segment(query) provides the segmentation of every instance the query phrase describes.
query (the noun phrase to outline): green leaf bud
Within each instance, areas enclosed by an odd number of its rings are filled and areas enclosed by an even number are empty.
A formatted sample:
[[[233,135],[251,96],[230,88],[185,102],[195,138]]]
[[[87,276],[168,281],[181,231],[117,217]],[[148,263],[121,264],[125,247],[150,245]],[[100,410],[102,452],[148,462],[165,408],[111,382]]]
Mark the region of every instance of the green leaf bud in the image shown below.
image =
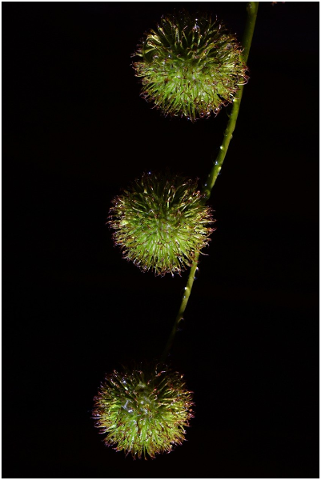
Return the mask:
[[[141,179],[135,181],[128,190],[113,200],[113,206],[110,210],[109,224],[114,231],[113,238],[116,245],[120,246],[124,258],[132,262],[144,272],[151,270],[156,275],[160,275],[180,273],[190,266],[196,254],[209,244],[209,237],[213,230],[209,225],[215,222],[212,217],[211,208],[205,204],[204,197],[197,188],[197,182],[177,176],[165,176],[150,173],[143,175]]]
[[[176,372],[157,366],[153,368],[135,369],[130,371],[126,369],[120,373],[116,371],[106,377],[100,388],[98,395],[94,399],[95,408],[93,412],[93,417],[96,421],[96,425],[105,436],[104,443],[108,446],[113,446],[116,451],[124,451],[126,455],[130,454],[135,458],[154,458],[157,453],[170,453],[175,445],[180,445],[185,439],[185,427],[189,426],[189,420],[193,417],[191,392],[185,389],[185,385],[181,375]]]
[[[197,118],[209,117],[212,111],[215,116],[222,107],[232,102],[239,85],[247,82],[246,67],[242,59],[242,50],[234,35],[230,34],[222,23],[217,20],[212,21],[210,16],[202,15],[196,18],[184,11],[176,15],[172,14],[163,16],[156,30],[151,30],[141,41],[132,57],[140,57],[140,60],[133,63],[136,76],[141,78],[142,86],[142,97],[149,101],[154,102],[156,107],[162,110],[165,115],[186,117],[194,122]]]

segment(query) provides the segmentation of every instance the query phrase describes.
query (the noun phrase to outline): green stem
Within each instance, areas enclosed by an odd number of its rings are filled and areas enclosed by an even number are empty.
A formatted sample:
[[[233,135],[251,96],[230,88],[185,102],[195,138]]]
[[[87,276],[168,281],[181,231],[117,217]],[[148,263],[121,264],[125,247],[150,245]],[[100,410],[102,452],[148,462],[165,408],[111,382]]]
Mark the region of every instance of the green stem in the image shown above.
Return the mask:
[[[210,199],[211,192],[222,167],[228,148],[234,132],[238,116],[243,93],[244,85],[241,85],[233,100],[233,104],[230,116],[219,152],[215,160],[211,171],[207,178],[207,182],[204,184],[202,192],[205,196],[206,200]],[[243,47],[242,58],[245,64],[247,62],[254,31],[258,8],[258,2],[249,2],[247,6],[247,21],[242,42]]]
[[[190,296],[195,277],[196,270],[198,264],[199,252],[197,252],[192,265],[190,271],[186,286],[184,289],[180,307],[177,315],[170,335],[162,356],[162,361],[165,362],[170,349],[174,340],[175,335],[179,324],[183,318],[184,313]]]
[[[211,171],[208,176],[207,181],[204,185],[202,190],[205,200],[209,199],[214,185],[222,167],[230,142],[232,138],[239,112],[243,91],[244,85],[241,85],[237,93],[234,98],[232,109],[219,152],[215,160]],[[180,307],[177,315],[170,335],[162,356],[162,361],[166,361],[167,356],[173,343],[178,326],[182,319],[190,296],[195,277],[195,273],[197,268],[199,256],[199,251],[195,256],[183,294]],[[245,64],[248,59],[250,49],[254,31],[259,2],[249,2],[247,5],[247,19],[242,42],[243,48],[242,57]]]

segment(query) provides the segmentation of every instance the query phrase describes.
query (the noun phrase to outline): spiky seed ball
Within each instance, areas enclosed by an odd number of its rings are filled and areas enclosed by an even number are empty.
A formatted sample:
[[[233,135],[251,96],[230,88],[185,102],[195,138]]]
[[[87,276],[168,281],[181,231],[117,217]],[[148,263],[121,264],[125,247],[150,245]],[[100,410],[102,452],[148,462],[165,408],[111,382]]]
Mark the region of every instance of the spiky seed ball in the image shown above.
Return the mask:
[[[231,102],[239,86],[247,81],[246,68],[241,56],[242,50],[235,37],[227,31],[224,25],[216,20],[212,21],[210,16],[203,15],[196,18],[184,11],[176,15],[167,15],[163,17],[156,30],[151,30],[142,40],[133,56],[138,56],[142,59],[132,64],[138,77],[142,78],[142,95],[146,100],[151,101],[167,115],[184,116],[193,121],[200,117],[209,117],[212,112],[216,115],[223,106]]]
[[[156,30],[151,30],[142,40],[133,56],[137,56],[141,59],[133,64],[137,77],[141,77],[142,85],[142,95],[146,100],[154,102],[157,108],[161,109],[165,115],[186,117],[193,121],[200,117],[209,117],[212,112],[216,115],[222,107],[231,102],[240,84],[247,82],[246,67],[241,57],[241,48],[235,37],[227,31],[223,24],[206,16],[195,17],[184,11],[176,15],[171,14],[163,17]]]
[[[157,453],[170,453],[174,446],[181,444],[185,437],[185,427],[189,426],[189,420],[193,417],[191,392],[186,389],[181,375],[176,372],[158,367],[157,365],[154,369],[136,369],[119,373],[115,370],[111,375],[107,375],[101,386],[98,394],[94,399],[95,408],[92,414],[102,434],[106,434],[104,441],[107,446],[113,446],[116,451],[124,450],[126,454],[130,453],[134,458],[148,457],[154,458]]]
[[[123,257],[132,262],[144,272],[151,270],[157,275],[161,275],[178,273],[190,266],[196,253],[201,251],[209,242],[209,237],[213,230],[209,225],[214,222],[212,216],[210,207],[204,204],[204,197],[197,188],[197,182],[176,176],[167,177],[157,174],[143,174],[141,179],[135,181],[131,187],[113,200],[113,206],[110,210],[109,223],[114,232],[113,237],[115,244],[121,247]]]

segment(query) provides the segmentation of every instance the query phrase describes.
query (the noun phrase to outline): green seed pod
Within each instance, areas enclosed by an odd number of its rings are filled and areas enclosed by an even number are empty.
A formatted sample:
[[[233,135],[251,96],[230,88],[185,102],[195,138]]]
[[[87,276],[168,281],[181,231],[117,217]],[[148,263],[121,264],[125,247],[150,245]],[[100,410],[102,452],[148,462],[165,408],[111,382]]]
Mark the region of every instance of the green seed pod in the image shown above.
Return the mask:
[[[204,197],[197,189],[197,183],[178,176],[165,177],[157,174],[145,174],[120,196],[116,197],[113,201],[113,206],[110,210],[109,223],[114,232],[113,237],[115,244],[120,246],[124,258],[132,262],[144,272],[151,270],[157,275],[180,273],[191,265],[196,253],[200,252],[209,242],[209,237],[213,230],[209,226],[213,221],[210,207],[204,204]]]
[[[186,117],[193,122],[198,118],[209,117],[212,111],[215,116],[222,107],[232,102],[239,85],[247,82],[246,68],[241,56],[242,50],[235,37],[227,31],[223,24],[216,20],[212,21],[209,16],[200,16],[196,18],[184,11],[176,15],[169,15],[162,17],[156,31],[152,30],[144,36],[132,57],[137,56],[141,59],[133,64],[136,76],[142,78],[142,97],[149,101],[154,102],[156,107],[162,110],[165,115]]]
[[[95,408],[93,412],[93,417],[102,434],[108,434],[104,439],[106,446],[113,446],[116,451],[124,450],[126,454],[130,454],[135,458],[148,457],[154,458],[157,453],[170,453],[174,446],[182,443],[185,435],[185,427],[189,426],[189,420],[193,417],[192,408],[191,392],[186,390],[181,375],[166,368],[162,369],[157,365],[154,369],[144,368],[144,370],[136,369],[119,373],[115,370],[112,375],[107,375],[101,386],[98,394],[94,399]]]

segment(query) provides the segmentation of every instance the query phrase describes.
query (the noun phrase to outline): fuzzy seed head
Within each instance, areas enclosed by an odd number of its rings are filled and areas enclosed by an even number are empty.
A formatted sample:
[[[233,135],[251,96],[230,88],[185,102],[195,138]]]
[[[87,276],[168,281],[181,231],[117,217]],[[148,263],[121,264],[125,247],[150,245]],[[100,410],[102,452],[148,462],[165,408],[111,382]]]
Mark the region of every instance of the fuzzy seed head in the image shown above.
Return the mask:
[[[242,50],[235,37],[227,31],[223,24],[204,15],[197,18],[184,11],[176,15],[163,16],[156,30],[151,30],[141,41],[132,57],[140,57],[140,60],[133,63],[136,76],[141,78],[142,86],[142,97],[154,103],[156,107],[162,110],[165,115],[186,117],[194,122],[197,118],[209,117],[212,111],[216,115],[222,107],[232,102],[239,85],[247,82],[246,67],[241,57]]]
[[[135,369],[121,373],[114,371],[111,375],[107,375],[101,386],[98,394],[94,399],[95,408],[92,414],[102,434],[107,434],[103,442],[108,446],[113,446],[116,451],[123,450],[126,454],[130,454],[135,458],[154,458],[157,453],[170,453],[175,445],[180,445],[185,439],[185,427],[189,426],[189,420],[193,417],[191,392],[187,391],[181,375],[166,368],[160,368],[157,364],[156,368]]]
[[[151,270],[156,275],[160,275],[180,273],[191,265],[196,253],[200,252],[209,242],[209,237],[213,230],[210,226],[214,222],[210,207],[204,204],[204,197],[197,188],[197,182],[176,176],[166,176],[144,173],[141,179],[135,181],[131,187],[113,200],[113,206],[110,210],[109,223],[114,232],[113,237],[115,244],[120,246],[124,258],[132,262],[144,272]]]

